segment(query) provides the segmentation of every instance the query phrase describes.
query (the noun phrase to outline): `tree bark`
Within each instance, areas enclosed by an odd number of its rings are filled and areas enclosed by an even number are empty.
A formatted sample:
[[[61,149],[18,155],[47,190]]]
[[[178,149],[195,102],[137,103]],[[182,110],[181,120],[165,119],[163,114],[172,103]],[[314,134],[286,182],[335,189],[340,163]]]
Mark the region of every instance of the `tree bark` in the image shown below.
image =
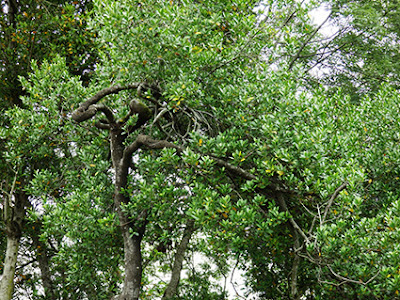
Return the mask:
[[[11,195],[4,200],[3,205],[3,219],[6,227],[7,245],[2,278],[0,282],[0,299],[5,300],[11,300],[14,289],[14,278],[17,261],[19,245],[25,213],[25,209],[28,197],[23,193],[16,193],[13,198],[13,200]],[[12,206],[12,199],[14,204]]]
[[[194,225],[194,220],[189,220],[183,234],[181,242],[178,247],[175,254],[171,277],[170,281],[165,290],[162,300],[170,299],[176,295],[177,289],[179,284],[181,272],[183,265],[184,255],[192,235],[195,230]]]
[[[123,290],[118,299],[121,300],[135,300],[139,299],[141,287],[142,271],[141,241],[144,234],[133,235],[127,230],[123,230],[124,248],[124,253],[125,273]]]
[[[113,164],[116,176],[115,181],[115,190],[114,201],[119,219],[124,245],[124,259],[125,271],[123,288],[121,294],[113,298],[120,300],[138,300],[140,295],[142,275],[142,265],[141,242],[144,235],[146,223],[145,216],[145,212],[140,213],[142,219],[136,220],[131,220],[122,209],[122,205],[129,203],[129,198],[126,194],[122,192],[127,185],[130,157],[125,153],[125,148],[123,144],[124,140],[120,129],[113,129],[110,131],[111,137],[111,151]]]
[[[0,284],[0,299],[5,300],[11,300],[14,290],[14,279],[18,253],[19,243],[20,237],[7,237],[7,244],[5,260],[4,265],[3,275]]]
[[[300,297],[298,289],[298,273],[300,262],[300,257],[296,251],[297,250],[298,250],[300,246],[299,235],[296,230],[293,228],[291,230],[294,239],[293,248],[294,260],[293,258],[292,269],[290,275],[290,298],[294,300],[300,299]]]
[[[47,249],[46,244],[41,241],[39,236],[42,225],[40,221],[35,223],[35,229],[31,237],[33,241],[33,244],[37,252],[37,259],[41,273],[42,284],[44,289],[45,298],[50,300],[54,300],[58,299],[55,294],[55,290],[51,278],[51,274],[49,266],[49,257]]]

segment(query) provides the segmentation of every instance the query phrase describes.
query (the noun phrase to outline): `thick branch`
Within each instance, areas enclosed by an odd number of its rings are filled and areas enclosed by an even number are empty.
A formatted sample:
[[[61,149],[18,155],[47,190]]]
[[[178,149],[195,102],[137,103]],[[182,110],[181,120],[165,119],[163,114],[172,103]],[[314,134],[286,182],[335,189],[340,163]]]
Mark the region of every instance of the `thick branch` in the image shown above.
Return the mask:
[[[97,121],[95,124],[96,127],[100,129],[107,129],[107,130],[111,129],[111,126],[109,124],[101,122],[102,121]]]
[[[84,111],[80,111],[79,109],[73,112],[72,117],[73,120],[79,123],[89,119],[91,118],[99,111],[103,112],[107,118],[108,122],[110,123],[114,123],[114,117],[112,112],[106,105],[102,104],[93,104],[95,105],[91,105],[88,109]]]
[[[108,119],[107,113],[109,112],[104,111],[102,106],[95,108],[94,109],[93,105],[97,104],[100,100],[108,95],[112,94],[116,94],[123,90],[136,89],[140,86],[140,83],[135,83],[125,86],[120,86],[118,85],[106,88],[100,91],[92,97],[85,102],[80,105],[78,109],[75,110],[72,114],[72,119],[77,122],[81,122],[86,120],[94,116],[97,110],[103,111],[106,115]]]
[[[93,117],[97,112],[97,110],[96,108],[92,106],[87,109],[83,109],[79,108],[73,112],[71,117],[72,117],[73,120],[79,123],[89,119]]]
[[[125,148],[123,156],[123,160],[128,162],[134,152],[136,152],[143,144],[143,143],[140,138],[140,134],[135,141]]]
[[[107,119],[110,124],[115,122],[113,113],[112,113],[111,109],[106,106],[107,105],[101,104],[95,104],[97,105],[93,105],[97,110],[103,112],[105,115]]]
[[[118,85],[106,88],[100,91],[95,95],[81,105],[80,107],[87,109],[90,105],[95,104],[101,100],[103,98],[108,95],[112,94],[116,94],[123,90],[136,89],[140,86],[140,83],[135,83],[125,86],[120,86]]]
[[[139,142],[140,144],[152,149],[175,148],[178,152],[182,152],[186,149],[180,146],[164,140],[155,140],[149,136],[140,134],[135,142]],[[256,176],[241,168],[233,165],[221,159],[210,156],[215,161],[218,166],[223,167],[228,171],[244,179],[251,180],[257,180]]]

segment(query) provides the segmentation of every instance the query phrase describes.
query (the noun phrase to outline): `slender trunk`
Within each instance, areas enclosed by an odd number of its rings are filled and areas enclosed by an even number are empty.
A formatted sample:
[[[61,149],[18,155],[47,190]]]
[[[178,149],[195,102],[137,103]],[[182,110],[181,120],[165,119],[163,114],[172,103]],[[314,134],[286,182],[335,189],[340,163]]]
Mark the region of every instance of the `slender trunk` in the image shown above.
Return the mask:
[[[54,294],[55,290],[51,278],[51,274],[49,266],[49,258],[47,248],[45,244],[41,241],[39,237],[40,231],[42,225],[40,221],[35,224],[35,230],[32,236],[33,243],[37,252],[37,259],[41,273],[41,277],[46,299],[53,300],[59,299]]]
[[[181,272],[183,265],[184,255],[192,235],[194,231],[194,220],[189,220],[185,229],[183,235],[181,242],[178,247],[175,254],[171,277],[170,281],[163,295],[162,300],[170,299],[176,295],[180,279]]]
[[[3,201],[3,219],[6,227],[7,245],[6,253],[2,278],[0,282],[0,299],[5,300],[11,300],[14,289],[14,279],[17,260],[20,238],[21,238],[23,223],[25,215],[25,208],[28,198],[26,194],[22,193],[14,194],[13,200],[11,196]],[[11,205],[13,201],[15,205]]]
[[[300,247],[300,237],[299,232],[301,232],[303,237],[305,236],[303,232],[299,226],[293,218],[294,217],[289,217],[288,222],[286,223],[293,237],[293,251],[294,257],[292,265],[292,269],[290,273],[290,278],[288,278],[289,284],[289,291],[290,299],[294,300],[301,299],[298,291],[298,273],[300,262],[300,257],[297,252]],[[281,211],[289,212],[286,202],[285,197],[282,193],[279,192],[274,194]]]
[[[14,290],[14,279],[18,253],[19,243],[20,237],[7,237],[7,246],[3,274],[0,284],[0,299],[5,300],[11,300]]]
[[[3,273],[0,282],[0,299],[5,300],[11,300],[14,290],[14,279],[16,266],[17,262],[19,245],[21,236],[22,225],[25,214],[25,205],[28,197],[24,194],[18,194],[14,195],[15,205],[12,205],[12,191],[9,197],[3,201],[3,221],[4,221],[7,240],[6,256],[5,256]],[[8,20],[9,32],[8,30],[9,49],[12,55],[9,59],[8,64],[12,69],[8,68],[9,74],[9,81],[14,82],[14,90],[7,92],[12,99],[10,104],[15,105],[21,105],[18,80],[18,74],[12,68],[16,67],[16,60],[17,58],[15,53],[16,43],[11,37],[16,29],[16,16],[18,8],[18,3],[14,0],[7,0],[8,12]]]
[[[291,230],[294,240],[293,248],[294,256],[291,273],[290,276],[290,298],[294,300],[300,299],[300,296],[298,290],[298,271],[300,263],[300,257],[295,250],[299,249],[300,245],[299,239],[299,235],[296,230],[292,228],[292,230]]]
[[[126,188],[127,184],[129,166],[129,162],[124,156],[124,148],[123,144],[124,140],[119,130],[111,130],[111,145],[112,159],[115,172],[115,190],[114,201],[119,219],[124,245],[124,262],[125,266],[124,283],[121,294],[113,298],[120,300],[138,300],[140,295],[142,276],[142,265],[141,242],[144,235],[146,223],[145,218],[145,212],[142,212],[141,219],[131,220],[122,209],[122,205],[129,203],[129,197],[122,191]]]

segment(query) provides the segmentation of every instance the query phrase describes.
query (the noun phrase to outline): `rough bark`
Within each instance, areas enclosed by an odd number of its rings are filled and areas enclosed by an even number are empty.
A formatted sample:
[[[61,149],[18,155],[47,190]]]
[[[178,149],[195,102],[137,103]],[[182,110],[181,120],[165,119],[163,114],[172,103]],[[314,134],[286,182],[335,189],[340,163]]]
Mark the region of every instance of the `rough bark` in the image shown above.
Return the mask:
[[[71,118],[75,121],[79,123],[92,118],[99,112],[103,113],[107,119],[104,123],[98,122],[97,127],[110,130],[110,141],[111,157],[115,174],[115,183],[114,202],[119,220],[124,244],[124,264],[125,270],[124,279],[124,283],[121,294],[114,296],[113,299],[120,300],[135,300],[139,299],[141,287],[142,273],[142,265],[141,242],[144,235],[146,224],[146,210],[139,213],[140,217],[134,220],[129,217],[123,209],[123,205],[129,203],[129,197],[123,191],[127,185],[128,174],[132,153],[138,149],[139,143],[125,147],[124,143],[126,136],[121,128],[123,124],[116,122],[112,111],[106,105],[98,103],[101,99],[111,94],[116,94],[123,90],[133,89],[137,89],[141,86],[140,82],[125,86],[113,86],[102,90],[80,105],[78,109],[73,112]]]
[[[170,299],[176,295],[177,289],[179,284],[181,272],[183,264],[184,256],[186,250],[192,235],[195,230],[194,225],[194,220],[189,220],[183,234],[181,242],[177,248],[174,260],[170,282],[169,282],[162,298],[164,300]]]
[[[142,266],[141,243],[144,234],[146,221],[143,213],[141,220],[131,220],[122,209],[122,205],[128,203],[129,199],[122,191],[126,187],[129,167],[129,159],[124,152],[125,149],[123,144],[124,140],[121,130],[115,129],[111,131],[111,151],[113,164],[116,176],[114,201],[119,219],[124,243],[124,263],[125,271],[123,288],[121,294],[113,299],[124,300],[134,300],[139,299],[141,287],[142,273]]]
[[[132,234],[127,230],[123,230],[124,248],[125,253],[124,254],[125,271],[124,284],[122,292],[119,296],[118,300],[134,300],[139,299],[141,287],[142,271],[141,241],[143,236],[144,228],[143,228],[141,233],[136,233],[139,235]]]

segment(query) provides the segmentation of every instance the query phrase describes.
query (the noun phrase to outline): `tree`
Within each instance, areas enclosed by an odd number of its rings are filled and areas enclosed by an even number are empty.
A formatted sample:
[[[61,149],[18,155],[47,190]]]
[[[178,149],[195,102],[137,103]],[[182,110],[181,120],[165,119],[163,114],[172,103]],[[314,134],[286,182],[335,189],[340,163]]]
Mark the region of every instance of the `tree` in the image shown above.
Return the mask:
[[[29,183],[24,185],[24,192],[30,196],[30,205],[24,222],[25,254],[20,257],[23,266],[20,271],[25,277],[29,274],[31,280],[21,287],[19,292],[24,289],[29,294],[40,299],[39,283],[45,288],[47,298],[51,296],[55,299],[72,299],[76,297],[102,297],[108,299],[118,281],[118,265],[120,258],[116,254],[121,246],[115,237],[119,230],[110,226],[113,222],[113,214],[108,200],[112,193],[109,187],[111,179],[103,165],[108,153],[103,137],[91,134],[84,128],[73,128],[64,112],[73,105],[66,99],[59,99],[65,89],[78,94],[83,92],[82,82],[76,77],[62,85],[55,84],[69,76],[64,59],[61,64],[63,69],[58,65],[50,65],[44,62],[40,71],[36,63],[32,65],[35,75],[30,77],[28,81],[21,79],[31,98],[23,98],[24,110],[17,107],[6,112],[10,120],[9,128],[2,131],[7,151],[6,162],[24,163],[32,167]],[[91,248],[101,249],[96,252],[99,263],[93,266],[95,258],[87,259],[87,250]],[[93,147],[105,149],[96,153],[96,157],[91,156]],[[35,267],[40,269],[42,278],[35,278]],[[81,177],[91,180],[82,182]]]
[[[381,84],[386,83],[397,89],[399,88],[398,69],[398,37],[399,33],[398,22],[398,1],[382,1],[378,2],[364,1],[321,1],[330,13],[326,22],[331,28],[332,34],[323,36],[317,34],[309,43],[318,43],[318,47],[311,51],[299,53],[299,61],[307,62],[309,69],[313,71],[318,70],[317,76],[311,76],[312,80],[330,87],[333,91],[341,88],[352,92],[353,101],[359,101],[363,95],[377,93],[380,89]]]
[[[396,111],[399,101],[398,93],[384,85],[375,96],[355,103],[345,91],[328,94],[326,87],[307,88],[302,80],[307,74],[301,66],[301,52],[316,49],[309,43],[319,30],[305,23],[307,10],[301,3],[286,1],[266,3],[263,12],[254,10],[257,1],[110,1],[94,2],[93,19],[89,26],[98,28],[98,39],[102,50],[90,84],[84,85],[69,72],[64,59],[57,57],[53,62],[33,67],[33,72],[27,80],[21,80],[29,96],[22,98],[25,109],[18,108],[8,111],[12,130],[8,130],[10,155],[13,159],[22,151],[50,155],[48,147],[40,148],[44,140],[56,135],[58,141],[51,153],[55,168],[37,170],[26,191],[33,195],[45,197],[43,240],[57,243],[59,251],[55,253],[51,270],[57,275],[61,286],[70,288],[60,297],[92,297],[121,299],[182,298],[222,299],[226,294],[223,289],[214,289],[209,276],[226,275],[230,258],[236,257],[235,265],[245,268],[249,289],[259,293],[261,299],[342,298],[370,297],[391,299],[398,296],[398,242],[399,202],[396,182],[399,172],[396,162],[398,157]],[[218,267],[214,273],[205,263],[202,276],[184,260],[192,252],[201,252]],[[59,187],[50,184],[55,176],[62,176],[63,196],[50,198]],[[28,145],[11,143],[23,135],[35,138]],[[153,279],[160,274],[169,274],[168,281]],[[66,116],[60,117],[58,106],[60,101]],[[105,248],[96,241],[102,237]]]
[[[22,105],[21,96],[25,94],[19,81],[18,76],[26,76],[31,69],[30,64],[31,59],[42,61],[44,57],[50,57],[56,53],[61,53],[68,58],[71,73],[85,75],[81,80],[88,80],[86,72],[90,72],[96,57],[96,49],[92,42],[91,35],[85,29],[85,9],[90,8],[90,1],[77,2],[53,1],[40,2],[34,1],[1,1],[0,36],[1,53],[0,60],[0,110],[3,117],[0,121],[2,136],[0,163],[1,175],[2,221],[2,241],[7,240],[7,251],[1,263],[4,271],[0,286],[0,293],[4,299],[11,299],[14,283],[13,284],[19,244],[22,236],[26,234],[33,234],[31,243],[37,246],[42,245],[39,240],[40,230],[26,230],[26,208],[32,208],[33,199],[29,199],[29,195],[26,190],[35,170],[48,167],[49,163],[48,157],[30,157],[31,152],[24,151],[17,153],[15,157],[9,157],[16,147],[7,148],[8,140],[14,134],[9,134],[10,120],[3,111],[8,108]],[[42,278],[48,298],[52,298],[50,286],[48,273],[45,269],[48,264],[45,249],[37,254],[42,273]],[[14,144],[28,141],[26,135],[17,135]],[[38,220],[36,228],[42,223]]]

